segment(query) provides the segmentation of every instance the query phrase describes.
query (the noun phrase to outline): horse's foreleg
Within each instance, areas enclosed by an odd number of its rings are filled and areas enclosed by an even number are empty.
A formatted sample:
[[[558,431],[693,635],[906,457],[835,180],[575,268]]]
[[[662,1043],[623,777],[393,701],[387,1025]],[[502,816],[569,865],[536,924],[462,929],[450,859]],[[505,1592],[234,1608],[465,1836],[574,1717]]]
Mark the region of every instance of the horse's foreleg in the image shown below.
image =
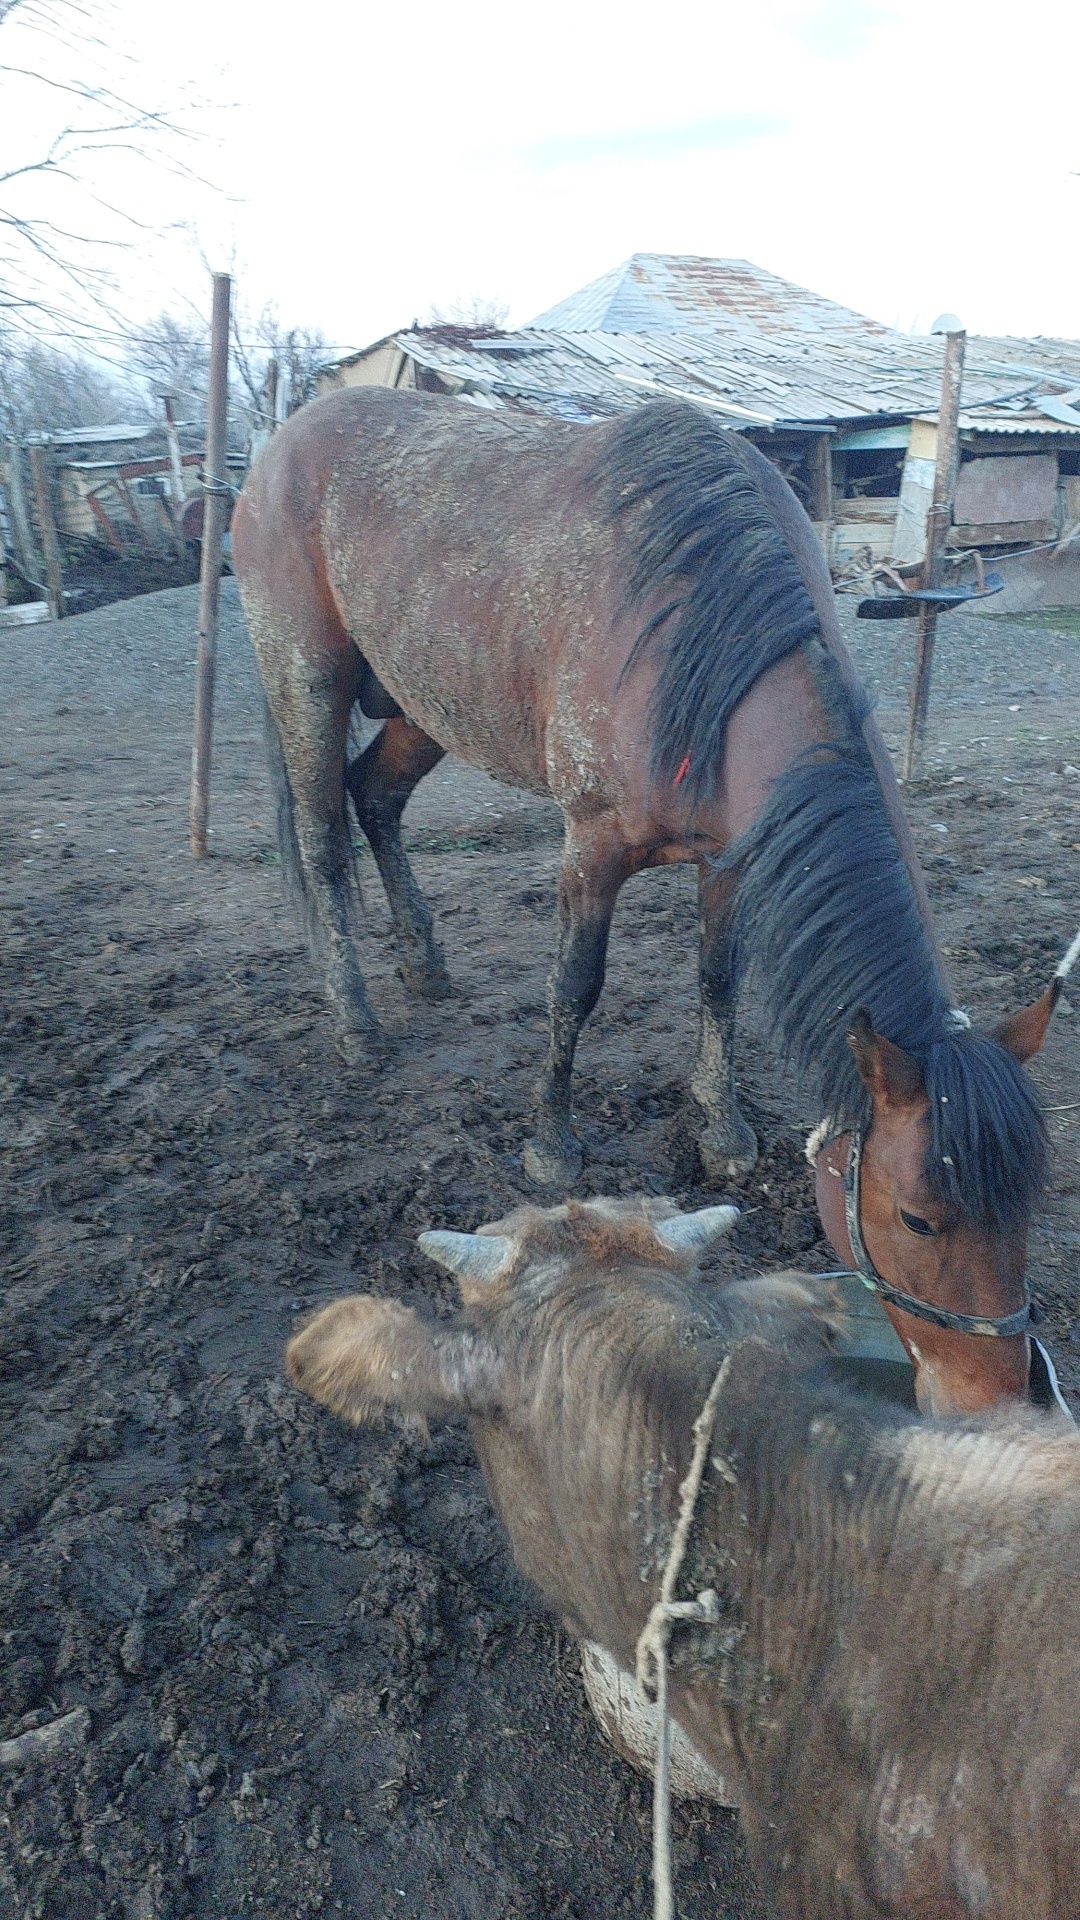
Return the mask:
[[[401,814],[416,784],[444,756],[444,748],[404,718],[389,718],[373,741],[347,767],[346,782],[359,823],[370,844],[387,895],[395,930],[402,951],[401,974],[407,986],[430,1000],[444,998],[449,988],[441,948],[434,937],[432,914],[413,873],[402,842]]]
[[[540,1083],[536,1134],[524,1151],[524,1167],[530,1177],[547,1186],[570,1187],[581,1173],[582,1153],[571,1126],[571,1077],[576,1046],[583,1025],[596,1004],[603,986],[610,923],[618,891],[631,869],[624,849],[611,834],[593,824],[583,829],[568,823],[559,887],[559,946],[550,988],[550,1018],[548,1054]]]
[[[699,868],[700,1000],[698,1053],[689,1088],[704,1120],[697,1139],[705,1174],[714,1179],[733,1178],[750,1170],[758,1158],[758,1143],[740,1111],[735,1088],[733,1050],[736,996],[730,935],[730,908],[734,877],[703,865]]]

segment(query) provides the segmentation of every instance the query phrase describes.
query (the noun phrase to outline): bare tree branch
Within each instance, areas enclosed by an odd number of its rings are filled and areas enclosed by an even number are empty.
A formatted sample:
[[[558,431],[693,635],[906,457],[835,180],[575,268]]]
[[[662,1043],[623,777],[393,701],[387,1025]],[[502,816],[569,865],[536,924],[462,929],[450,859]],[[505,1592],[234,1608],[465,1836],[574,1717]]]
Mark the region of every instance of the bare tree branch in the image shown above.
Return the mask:
[[[0,0],[0,33],[18,24],[22,29],[0,71],[8,86],[42,90],[37,119],[46,122],[39,153],[26,157],[13,154],[0,176],[0,222],[8,241],[0,251],[0,310],[50,318],[63,330],[75,316],[85,327],[88,307],[119,325],[109,298],[114,282],[109,260],[117,260],[138,235],[162,230],[102,187],[96,176],[105,161],[132,161],[192,184],[208,185],[179,149],[190,149],[202,136],[190,124],[191,102],[171,108],[156,101],[143,103],[109,78],[108,67],[129,58],[116,50],[119,36],[101,37],[102,4],[91,8],[80,0]],[[49,130],[45,117],[50,99],[72,103],[68,121]],[[70,211],[81,204],[88,215],[82,232]],[[56,59],[58,47],[78,56],[79,64]],[[35,43],[48,50],[48,58],[35,59]]]
[[[453,325],[500,330],[504,325],[509,313],[508,304],[496,298],[473,294],[467,297],[458,297],[442,305],[432,305],[424,325]]]

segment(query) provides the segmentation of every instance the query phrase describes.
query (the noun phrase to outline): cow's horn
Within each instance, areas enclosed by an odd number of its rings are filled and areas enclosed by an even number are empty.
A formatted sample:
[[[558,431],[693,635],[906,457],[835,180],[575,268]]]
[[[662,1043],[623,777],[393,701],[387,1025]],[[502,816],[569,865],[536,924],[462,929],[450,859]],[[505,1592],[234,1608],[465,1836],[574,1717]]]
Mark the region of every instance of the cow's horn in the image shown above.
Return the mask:
[[[739,1209],[731,1205],[721,1205],[681,1214],[656,1223],[653,1229],[661,1243],[673,1252],[703,1252],[730,1231],[739,1216]]]
[[[507,1259],[512,1246],[512,1240],[506,1235],[485,1235],[433,1229],[420,1234],[417,1243],[426,1256],[455,1275],[480,1283],[493,1281]]]

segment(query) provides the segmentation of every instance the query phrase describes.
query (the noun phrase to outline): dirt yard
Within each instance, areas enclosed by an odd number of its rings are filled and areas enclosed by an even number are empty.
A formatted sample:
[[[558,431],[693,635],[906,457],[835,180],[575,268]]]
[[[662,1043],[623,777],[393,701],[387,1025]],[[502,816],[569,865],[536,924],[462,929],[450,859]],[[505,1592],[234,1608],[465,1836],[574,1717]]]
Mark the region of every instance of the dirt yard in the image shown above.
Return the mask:
[[[398,1043],[394,1060],[375,1077],[347,1072],[333,1052],[317,986],[280,898],[251,661],[232,583],[225,583],[210,861],[196,868],[185,845],[195,593],[185,588],[3,637],[1,1106],[6,1274],[0,1311],[0,1740],[85,1706],[86,1742],[50,1768],[0,1771],[0,1911],[22,1920],[279,1920],[336,1912],[373,1920],[607,1920],[650,1913],[648,1789],[603,1747],[582,1699],[576,1651],[516,1577],[462,1432],[353,1434],[295,1397],[282,1378],[281,1349],[298,1316],[340,1292],[364,1287],[445,1306],[451,1285],[416,1252],[415,1235],[429,1224],[469,1227],[527,1196],[520,1156],[543,1039],[559,831],[552,811],[457,767],[440,767],[410,813],[417,868],[437,911],[457,995],[447,1006],[408,1008],[398,981],[385,904],[363,856],[372,996]],[[907,796],[960,1000],[988,1019],[1040,991],[1080,918],[1080,632],[1045,615],[1028,623],[957,618],[941,631],[928,778]],[[671,1191],[691,1206],[710,1202],[684,1124],[682,1088],[692,1053],[694,901],[688,872],[648,875],[627,891],[617,919],[608,991],[581,1047],[578,1100],[590,1191]],[[1080,1390],[1080,1150],[1074,993],[1035,1069],[1055,1148],[1054,1184],[1032,1245],[1031,1273],[1064,1385]],[[800,1139],[817,1116],[757,1047],[750,1008],[743,1049],[748,1108],[766,1144],[724,1270],[795,1260],[824,1265]],[[689,1808],[675,1815],[679,1910],[686,1920],[759,1916],[733,1815]],[[910,630],[849,623],[891,739],[899,730]]]

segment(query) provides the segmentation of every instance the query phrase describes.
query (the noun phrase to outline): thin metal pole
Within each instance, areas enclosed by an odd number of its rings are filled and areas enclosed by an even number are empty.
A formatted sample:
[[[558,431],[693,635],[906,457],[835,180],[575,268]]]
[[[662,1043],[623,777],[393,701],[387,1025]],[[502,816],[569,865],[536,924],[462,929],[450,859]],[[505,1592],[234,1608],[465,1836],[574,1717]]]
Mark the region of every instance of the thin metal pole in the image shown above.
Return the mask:
[[[48,482],[44,447],[39,443],[31,443],[28,448],[36,511],[44,558],[47,600],[52,620],[59,620],[63,613],[63,595],[60,553]]]
[[[219,597],[223,538],[227,520],[226,443],[229,318],[231,282],[228,274],[214,274],[208,407],[204,477],[204,514],[198,611],[190,819],[191,850],[195,857],[204,857],[208,849],[209,776]]]
[[[926,529],[926,555],[920,584],[925,590],[940,584],[942,561],[951,520],[959,459],[958,424],[966,340],[964,331],[947,333],[937,427],[934,482]],[[913,779],[921,764],[925,737],[938,610],[932,602],[922,602],[918,614],[915,671],[909,698],[909,719],[903,770],[905,779]]]

